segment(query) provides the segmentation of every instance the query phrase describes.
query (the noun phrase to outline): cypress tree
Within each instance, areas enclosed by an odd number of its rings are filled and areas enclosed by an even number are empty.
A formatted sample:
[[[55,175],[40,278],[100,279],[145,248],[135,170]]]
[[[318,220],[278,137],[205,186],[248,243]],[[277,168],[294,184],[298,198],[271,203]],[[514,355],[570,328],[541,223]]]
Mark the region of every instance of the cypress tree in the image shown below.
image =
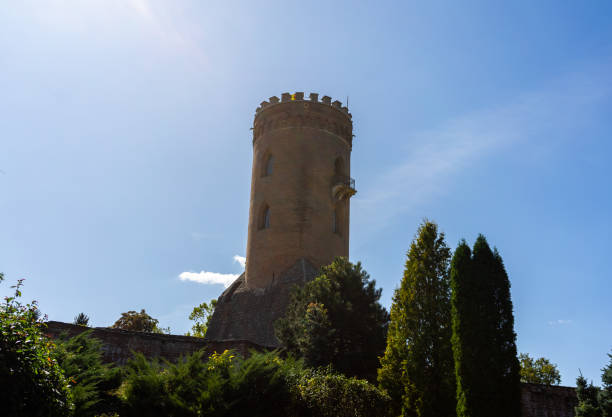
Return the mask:
[[[452,310],[453,334],[452,340],[457,384],[457,417],[487,417],[493,415],[503,417],[515,417],[520,415],[520,366],[518,361],[515,340],[513,311],[510,293],[510,283],[501,257],[497,251],[491,251],[485,237],[479,234],[471,254],[465,242],[461,242],[455,253],[451,264]]]
[[[395,415],[429,417],[445,417],[454,415],[455,405],[455,387],[451,343],[449,264],[450,258],[450,251],[445,242],[443,233],[439,233],[436,223],[425,221],[419,228],[408,253],[403,278],[399,287],[394,294],[386,349],[381,361],[378,377],[381,387],[387,390],[394,403]]]
[[[452,316],[452,342],[457,390],[457,417],[469,417],[474,415],[476,391],[478,387],[478,370],[477,366],[479,356],[471,342],[478,337],[480,321],[476,319],[477,315],[476,304],[471,302],[470,298],[475,296],[473,292],[475,288],[473,281],[474,276],[471,272],[472,265],[471,258],[471,251],[464,239],[456,249],[451,264],[451,270],[450,274],[452,294],[451,298]]]

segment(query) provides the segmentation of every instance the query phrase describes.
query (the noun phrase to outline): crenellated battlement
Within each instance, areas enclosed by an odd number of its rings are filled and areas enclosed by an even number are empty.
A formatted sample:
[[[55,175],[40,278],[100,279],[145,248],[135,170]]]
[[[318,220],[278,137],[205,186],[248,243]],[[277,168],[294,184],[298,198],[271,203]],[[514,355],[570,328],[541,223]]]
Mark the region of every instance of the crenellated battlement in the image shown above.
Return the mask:
[[[273,96],[266,101],[261,102],[256,111],[253,126],[253,143],[261,136],[267,133],[278,129],[295,128],[313,128],[327,131],[344,139],[352,147],[352,117],[347,108],[339,100],[332,101],[332,97],[324,96],[319,100],[319,93],[310,93],[306,99],[303,92],[282,93],[281,97]]]
[[[256,115],[266,108],[274,105],[291,102],[301,102],[317,103],[329,106],[335,108],[344,113],[350,118],[353,116],[349,113],[348,107],[342,106],[342,102],[336,100],[332,102],[332,98],[328,96],[323,96],[319,102],[319,93],[310,93],[308,99],[305,98],[303,92],[296,92],[294,93],[282,93],[280,99],[276,96],[272,96],[266,101],[262,101],[256,111]]]

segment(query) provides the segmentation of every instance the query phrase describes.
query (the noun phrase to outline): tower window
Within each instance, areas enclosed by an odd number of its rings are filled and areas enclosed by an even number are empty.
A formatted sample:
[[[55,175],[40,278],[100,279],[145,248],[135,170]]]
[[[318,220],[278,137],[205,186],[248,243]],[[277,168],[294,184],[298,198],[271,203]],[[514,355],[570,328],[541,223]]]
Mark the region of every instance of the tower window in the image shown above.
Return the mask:
[[[268,207],[265,211],[264,216],[263,228],[269,228],[270,226],[270,211]]]
[[[341,157],[337,157],[334,164],[334,171],[335,175],[344,175],[345,173],[344,166],[344,162],[342,158]]]
[[[265,229],[270,228],[270,210],[269,206],[265,205],[264,205],[260,214],[260,215],[258,223],[258,229]]]
[[[332,213],[332,232],[336,234],[341,235],[340,225],[341,217],[340,208],[336,207]]]
[[[274,157],[273,155],[269,155],[265,160],[265,164],[263,168],[262,176],[269,176],[273,174],[274,162]]]

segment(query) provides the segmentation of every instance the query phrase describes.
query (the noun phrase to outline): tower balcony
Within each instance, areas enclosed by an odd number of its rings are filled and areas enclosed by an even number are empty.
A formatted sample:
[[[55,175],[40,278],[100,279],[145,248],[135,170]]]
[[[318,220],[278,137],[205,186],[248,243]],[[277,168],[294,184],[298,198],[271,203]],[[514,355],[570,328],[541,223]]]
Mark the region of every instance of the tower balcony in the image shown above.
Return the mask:
[[[332,186],[332,194],[336,200],[341,200],[349,199],[349,198],[356,194],[355,179],[348,176],[338,175],[333,177]]]

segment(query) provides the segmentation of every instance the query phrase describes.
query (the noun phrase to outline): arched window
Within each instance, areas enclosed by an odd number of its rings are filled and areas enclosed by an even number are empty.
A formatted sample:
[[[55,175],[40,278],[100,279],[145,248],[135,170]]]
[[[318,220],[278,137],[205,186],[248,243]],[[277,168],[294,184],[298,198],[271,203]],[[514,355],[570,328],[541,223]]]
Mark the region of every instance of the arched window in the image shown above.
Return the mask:
[[[273,174],[274,162],[274,156],[272,155],[268,155],[265,160],[265,163],[263,167],[262,175],[263,177],[272,175]]]
[[[268,205],[264,204],[261,210],[258,221],[258,229],[266,229],[270,227],[270,209]]]
[[[334,164],[334,171],[335,175],[344,175],[345,170],[344,169],[344,162],[342,158],[341,157],[337,157]]]

